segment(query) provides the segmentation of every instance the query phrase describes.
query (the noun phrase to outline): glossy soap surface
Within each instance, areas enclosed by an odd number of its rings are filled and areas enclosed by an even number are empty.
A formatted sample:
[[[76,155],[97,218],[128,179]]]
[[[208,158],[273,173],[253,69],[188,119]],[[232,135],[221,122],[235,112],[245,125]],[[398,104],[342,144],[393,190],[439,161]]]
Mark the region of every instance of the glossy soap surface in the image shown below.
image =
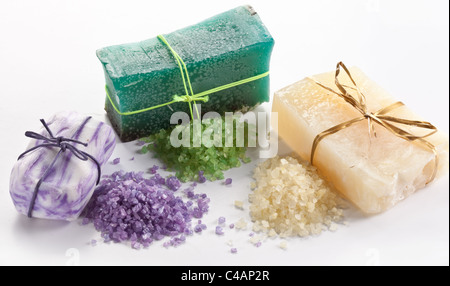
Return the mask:
[[[198,93],[227,84],[262,74],[269,71],[270,57],[274,43],[273,39],[256,12],[250,6],[242,6],[223,13],[186,28],[164,35],[168,42],[186,64],[194,93]],[[168,47],[155,37],[144,41],[107,47],[97,51],[97,55],[103,66],[108,92],[114,104],[121,113],[139,110],[172,101],[174,95],[185,95],[183,83],[179,68]],[[174,111],[183,111],[189,114],[188,103],[180,102],[134,115],[121,115],[115,111],[107,98],[106,109],[108,116],[122,141],[128,141],[152,134],[170,126],[170,118]],[[211,94],[207,103],[200,102],[202,114],[212,110],[218,112],[245,110],[261,103],[269,101],[269,76],[254,81]]]
[[[315,153],[314,164],[318,169],[345,197],[351,201],[365,213],[379,213],[389,209],[405,198],[426,185],[434,169],[434,157],[433,152],[419,144],[410,142],[396,136],[378,124],[374,125],[377,136],[369,136],[367,119],[327,137],[321,141]],[[316,84],[316,81],[334,90],[338,90],[334,81],[336,72],[332,71],[301,80],[277,91],[274,96],[273,111],[278,113],[278,125],[274,126],[283,140],[305,160],[309,160],[314,139],[320,133],[336,125],[361,116],[362,115],[343,99]],[[353,66],[350,71],[358,86],[365,95],[369,112],[375,112],[398,101],[359,69]],[[438,177],[448,172],[449,141],[447,135],[439,131],[426,139],[436,147],[438,163],[437,170]],[[413,120],[424,120],[407,106],[390,111],[390,116]],[[424,134],[423,130],[402,124],[399,127],[413,134]],[[342,85],[353,86],[348,77],[340,78]]]

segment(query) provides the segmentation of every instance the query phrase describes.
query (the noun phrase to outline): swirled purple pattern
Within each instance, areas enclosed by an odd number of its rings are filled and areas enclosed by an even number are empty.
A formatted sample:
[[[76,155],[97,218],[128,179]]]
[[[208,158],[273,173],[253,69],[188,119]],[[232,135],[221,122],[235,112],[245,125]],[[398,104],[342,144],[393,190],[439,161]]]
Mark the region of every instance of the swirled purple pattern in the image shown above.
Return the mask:
[[[91,197],[96,185],[98,173],[96,164],[92,160],[85,161],[77,159],[71,152],[64,152],[57,160],[41,184],[33,208],[33,217],[69,221],[75,220],[80,214]],[[59,112],[46,121],[48,126],[52,131],[55,137],[61,136],[89,143],[86,147],[80,145],[79,149],[93,156],[102,167],[108,161],[115,147],[115,134],[112,128],[105,123],[92,118],[80,129],[87,116],[72,112]],[[26,215],[29,209],[31,200],[36,184],[40,180],[51,164],[59,150],[58,148],[44,147],[31,151],[16,162],[12,170],[10,180],[10,194],[17,211]],[[42,144],[44,140],[31,140],[27,149]],[[48,135],[46,130],[43,128],[38,132],[43,135]]]

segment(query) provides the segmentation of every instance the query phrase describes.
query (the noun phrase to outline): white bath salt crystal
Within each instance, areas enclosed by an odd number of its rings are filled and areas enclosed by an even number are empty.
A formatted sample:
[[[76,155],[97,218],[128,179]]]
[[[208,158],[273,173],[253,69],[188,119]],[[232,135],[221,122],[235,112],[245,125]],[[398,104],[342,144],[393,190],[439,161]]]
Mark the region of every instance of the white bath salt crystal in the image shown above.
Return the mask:
[[[262,228],[258,222],[255,222],[252,227],[252,229],[254,232],[258,232],[262,230]]]
[[[278,214],[276,213],[274,213],[270,215],[269,218],[271,220],[273,220],[277,218]]]
[[[273,178],[278,178],[280,175],[280,170],[278,169],[273,169],[271,174]]]
[[[236,208],[243,209],[244,207],[244,203],[242,202],[243,201],[235,200],[234,204]]]
[[[288,249],[287,248],[287,241],[282,241],[279,245],[280,248],[284,250]]]
[[[250,215],[255,226],[254,230],[259,229],[270,237],[277,235],[281,237],[317,235],[332,226],[333,229],[338,228],[331,223],[342,221],[343,215],[343,200],[335,194],[323,179],[317,174],[316,168],[293,157],[289,156],[283,158],[277,157],[262,162],[254,169],[254,177],[256,186],[249,196],[250,206]],[[278,170],[286,170],[286,175]]]
[[[227,245],[231,247],[232,245],[233,247],[233,243],[232,240],[228,240],[227,243]]]
[[[270,237],[273,237],[277,235],[276,231],[274,229],[270,229],[268,233],[269,238]]]
[[[299,232],[299,236],[304,237],[308,236],[312,234],[312,232],[309,227],[307,230],[306,228],[304,229]]]
[[[239,229],[243,230],[247,228],[247,222],[244,220],[246,219],[240,218],[235,224],[236,229]]]
[[[313,212],[315,208],[315,204],[313,202],[308,202],[307,204],[308,210],[311,214]]]
[[[335,223],[331,223],[330,227],[329,228],[330,231],[336,231],[338,229],[338,225]]]
[[[253,244],[255,244],[260,241],[259,237],[255,236],[252,237],[248,240]]]

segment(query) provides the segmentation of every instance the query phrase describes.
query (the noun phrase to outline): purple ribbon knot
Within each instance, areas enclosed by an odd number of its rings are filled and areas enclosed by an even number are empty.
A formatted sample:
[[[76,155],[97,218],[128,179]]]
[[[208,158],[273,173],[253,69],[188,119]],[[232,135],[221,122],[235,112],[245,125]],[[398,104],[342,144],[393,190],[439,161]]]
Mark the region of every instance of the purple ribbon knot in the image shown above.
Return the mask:
[[[88,144],[74,139],[68,138],[61,136],[55,137],[49,128],[44,119],[40,119],[41,122],[48,133],[49,137],[30,131],[25,131],[25,136],[33,139],[45,141],[43,143],[35,146],[31,148],[19,155],[18,160],[30,152],[36,149],[44,147],[51,148],[60,148],[54,159],[36,185],[31,199],[30,204],[28,211],[27,216],[31,218],[32,217],[32,213],[40,186],[44,179],[47,177],[61,153],[63,153],[68,150],[76,157],[82,161],[86,161],[90,159],[95,163],[97,167],[98,175],[96,184],[98,184],[100,180],[101,174],[101,170],[100,163],[91,155],[81,150],[74,146],[74,144],[79,144],[86,147],[88,146]],[[82,128],[91,117],[88,117],[85,121],[81,126]]]

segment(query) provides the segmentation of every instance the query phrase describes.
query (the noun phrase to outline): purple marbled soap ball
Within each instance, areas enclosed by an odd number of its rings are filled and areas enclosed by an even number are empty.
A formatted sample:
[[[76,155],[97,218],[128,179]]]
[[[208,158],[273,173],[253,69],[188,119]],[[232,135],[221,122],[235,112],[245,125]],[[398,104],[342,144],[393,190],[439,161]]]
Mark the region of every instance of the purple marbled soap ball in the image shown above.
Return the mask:
[[[97,164],[91,159],[85,161],[78,158],[69,150],[62,151],[56,160],[54,160],[61,148],[57,147],[40,147],[24,155],[16,162],[11,172],[10,181],[10,194],[17,211],[25,215],[28,214],[36,186],[41,178],[47,173],[39,187],[31,214],[32,217],[50,219],[73,221],[79,216],[91,197],[97,182],[98,176]],[[59,112],[45,122],[55,138],[63,137],[87,143],[87,147],[80,144],[68,142],[81,151],[85,152],[95,158],[101,167],[108,161],[115,147],[115,134],[112,128],[103,122],[75,112]],[[26,151],[48,141],[43,140],[31,139]],[[43,126],[37,133],[49,138],[50,134]]]

